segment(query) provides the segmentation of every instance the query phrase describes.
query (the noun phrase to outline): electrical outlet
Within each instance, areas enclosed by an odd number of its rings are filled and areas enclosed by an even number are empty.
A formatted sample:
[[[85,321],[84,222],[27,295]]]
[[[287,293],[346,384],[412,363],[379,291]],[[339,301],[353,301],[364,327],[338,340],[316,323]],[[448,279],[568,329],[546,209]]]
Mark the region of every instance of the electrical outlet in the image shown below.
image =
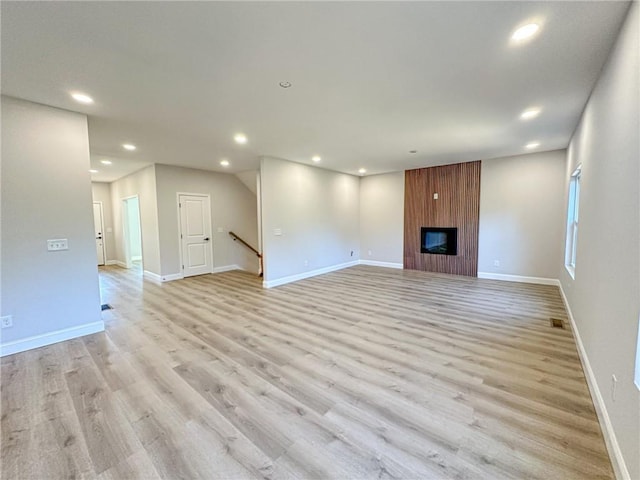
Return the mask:
[[[47,247],[48,251],[57,251],[68,250],[68,240],[66,239],[51,239],[47,240]]]
[[[368,250],[368,256],[372,256],[372,250]]]
[[[304,266],[308,266],[309,262],[308,260],[304,260]]]
[[[618,380],[615,374],[612,375],[611,392],[611,397],[613,402],[617,401],[616,400],[616,388]]]
[[[500,261],[498,260],[494,260],[494,267],[500,267]]]
[[[0,317],[1,321],[1,328],[8,328],[13,326],[12,316],[10,315],[6,316],[4,316]]]

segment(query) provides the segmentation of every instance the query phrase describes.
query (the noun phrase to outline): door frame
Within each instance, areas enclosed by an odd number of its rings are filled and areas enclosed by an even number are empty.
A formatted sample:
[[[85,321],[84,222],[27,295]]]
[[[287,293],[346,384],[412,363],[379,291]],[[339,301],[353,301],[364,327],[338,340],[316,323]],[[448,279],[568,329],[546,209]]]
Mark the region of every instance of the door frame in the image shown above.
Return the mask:
[[[131,268],[132,266],[129,225],[128,201],[134,199],[134,198],[138,200],[138,220],[140,227],[140,236],[141,242],[142,260],[141,260],[144,272],[144,260],[143,237],[139,195],[136,194],[121,198],[121,215],[123,227],[123,241],[125,264],[125,268]]]
[[[103,266],[107,264],[106,245],[106,237],[104,227],[104,215],[103,202],[94,200],[92,204],[98,204],[100,208],[100,214],[101,226],[100,224],[102,239],[102,247],[104,263],[102,264],[97,264]],[[94,221],[94,227],[95,225],[95,219]],[[95,231],[94,234],[95,236]]]
[[[213,273],[215,266],[213,247],[214,240],[213,231],[213,224],[211,216],[212,212],[211,207],[211,198],[210,194],[203,193],[183,192],[176,192],[176,210],[178,226],[177,231],[179,258],[180,277],[184,278],[184,271],[183,248],[182,225],[181,218],[180,197],[181,195],[206,197],[209,205],[209,219],[211,231],[210,234],[211,241],[209,242],[209,246],[211,262],[211,271],[208,273]]]

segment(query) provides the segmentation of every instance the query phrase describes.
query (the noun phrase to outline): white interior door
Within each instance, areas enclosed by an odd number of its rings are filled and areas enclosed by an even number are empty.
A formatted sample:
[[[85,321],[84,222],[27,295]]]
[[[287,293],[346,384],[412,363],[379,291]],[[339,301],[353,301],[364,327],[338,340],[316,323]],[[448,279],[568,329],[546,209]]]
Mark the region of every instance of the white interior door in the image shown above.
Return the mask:
[[[180,232],[183,274],[186,277],[196,275],[211,273],[213,269],[211,238],[210,200],[208,195],[190,195],[180,194],[178,198],[180,218]]]
[[[101,202],[93,202],[94,229],[96,246],[97,260],[97,265],[104,265],[105,263],[104,236],[102,206]]]

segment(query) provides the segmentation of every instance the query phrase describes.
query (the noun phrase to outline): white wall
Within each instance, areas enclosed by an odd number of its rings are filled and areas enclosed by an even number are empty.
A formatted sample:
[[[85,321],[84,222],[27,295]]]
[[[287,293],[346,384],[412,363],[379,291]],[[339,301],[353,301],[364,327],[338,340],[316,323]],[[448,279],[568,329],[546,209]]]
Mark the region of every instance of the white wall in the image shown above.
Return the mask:
[[[237,265],[243,269],[258,273],[258,257],[248,249],[232,239],[227,232],[232,231],[256,248],[258,244],[257,209],[256,197],[235,175],[156,164],[157,195],[159,222],[161,262],[161,276],[181,274],[177,193],[198,193],[210,195],[211,205],[213,249],[214,269]]]
[[[113,209],[112,204],[110,184],[99,182],[92,182],[92,195],[93,201],[98,201],[102,203],[103,213],[103,219],[104,227],[103,238],[105,249],[105,258],[106,262],[112,261],[116,260],[116,253],[115,238],[113,230]]]
[[[360,181],[360,254],[363,261],[390,263],[401,267],[403,263],[404,207],[404,172],[396,172],[387,174],[363,177]]]
[[[13,327],[0,330],[3,355],[105,329],[100,312],[100,300],[94,236],[87,122],[87,116],[2,96],[2,177],[1,181],[2,211],[1,273],[2,277],[2,315],[13,315]],[[47,252],[47,239],[68,238],[68,251]]]
[[[277,159],[263,158],[261,162],[261,187],[263,243],[265,259],[265,285],[270,286],[288,277],[304,275],[316,270],[333,268],[359,259],[359,177]],[[275,229],[281,229],[283,235],[275,236]]]
[[[566,150],[558,150],[482,161],[480,203],[478,272],[557,279],[564,249],[564,224],[566,216],[563,207],[565,200],[565,178]],[[494,266],[496,259],[501,265]]]
[[[126,262],[123,235],[123,220],[122,216],[123,206],[123,199],[137,195],[139,200],[141,234],[142,240],[142,253],[144,270],[160,276],[160,256],[157,201],[156,196],[156,185],[155,166],[153,165],[111,183],[111,194],[113,205],[114,234],[116,246],[116,259],[122,263]]]
[[[569,146],[565,185],[569,184],[569,176],[578,164],[582,164],[582,170],[575,281],[561,268],[561,283],[567,298],[597,386],[596,403],[600,394],[631,479],[640,479],[640,393],[634,382],[634,373],[640,306],[640,169],[640,124],[639,5],[634,2],[615,45],[588,102],[579,125]],[[612,393],[612,377],[615,373],[618,380],[614,399]]]

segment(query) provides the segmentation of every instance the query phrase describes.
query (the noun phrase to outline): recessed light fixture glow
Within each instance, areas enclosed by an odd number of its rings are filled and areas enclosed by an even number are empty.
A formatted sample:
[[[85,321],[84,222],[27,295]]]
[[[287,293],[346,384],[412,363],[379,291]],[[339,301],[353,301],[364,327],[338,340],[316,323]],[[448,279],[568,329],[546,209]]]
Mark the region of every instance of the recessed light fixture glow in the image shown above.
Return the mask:
[[[93,174],[98,173],[98,170],[94,169],[90,169],[89,172]]]
[[[80,103],[87,104],[93,104],[94,100],[89,96],[85,94],[78,92],[76,92],[71,94],[72,98],[78,102]]]
[[[531,142],[527,144],[526,143],[525,148],[529,149],[533,149],[539,147],[540,145],[540,143],[538,142]]]
[[[234,136],[234,138],[235,142],[239,144],[246,144],[248,139],[247,139],[246,135],[242,134],[243,133],[239,133]]]
[[[220,165],[224,167],[228,167],[230,164],[230,162],[228,160],[224,159],[220,161]]]
[[[361,174],[362,174],[366,173],[366,169],[365,168],[361,168],[357,171]]]
[[[287,88],[289,88],[293,85],[289,82],[285,81],[279,83],[279,86],[286,89]]]
[[[313,156],[312,159],[313,162],[317,163],[321,161],[321,157],[316,155],[317,156]]]
[[[112,161],[108,160],[101,160],[100,163],[106,165],[111,165],[112,163]]]
[[[123,144],[122,147],[127,150],[130,151],[135,151],[137,147],[135,145],[131,144]]]
[[[525,110],[520,116],[521,119],[526,120],[531,119],[536,117],[540,114],[541,110],[540,108],[532,108]]]
[[[530,23],[519,28],[512,34],[511,39],[516,42],[520,42],[524,40],[528,39],[534,36],[539,30],[540,26],[535,23]]]

